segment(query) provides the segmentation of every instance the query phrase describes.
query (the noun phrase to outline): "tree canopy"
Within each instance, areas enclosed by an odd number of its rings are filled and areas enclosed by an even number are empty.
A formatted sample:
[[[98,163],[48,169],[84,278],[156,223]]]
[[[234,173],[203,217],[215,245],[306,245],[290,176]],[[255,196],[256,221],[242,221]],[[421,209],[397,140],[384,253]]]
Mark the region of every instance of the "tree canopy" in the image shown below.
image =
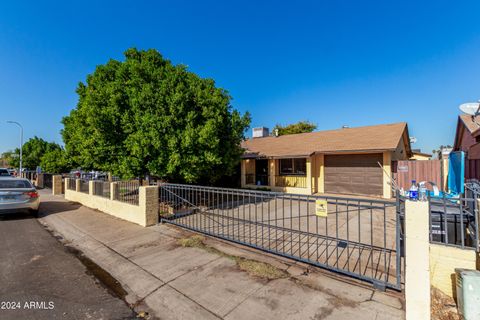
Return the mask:
[[[40,166],[44,172],[55,173],[61,173],[68,172],[71,168],[71,164],[64,149],[56,143],[46,141],[41,138],[35,136],[24,143],[22,153],[23,151],[23,167],[29,169],[33,170]],[[19,157],[20,151],[18,147],[13,151],[7,151],[2,154],[1,158],[5,164],[12,167],[19,168]]]
[[[64,149],[60,148],[56,148],[47,152],[42,156],[40,164],[41,167],[44,172],[53,173],[64,173],[69,172],[72,168],[71,162],[68,158]]]
[[[126,51],[124,61],[111,60],[97,67],[93,74],[88,75],[85,83],[79,83],[77,90],[79,99],[76,107],[63,120],[64,127],[62,131],[66,152],[73,162],[85,169],[95,169],[108,171],[126,178],[150,174],[174,181],[189,183],[203,181],[213,182],[222,176],[232,173],[237,165],[242,151],[240,143],[250,122],[249,114],[241,114],[231,106],[228,92],[215,86],[214,80],[201,78],[182,65],[174,65],[155,50],[140,51],[133,48]]]
[[[0,158],[1,161],[0,166],[3,167],[7,167],[14,166],[15,161],[14,157],[15,158],[19,156],[13,151],[7,151],[3,153],[2,154]]]
[[[275,133],[276,130],[278,130],[278,135],[284,135],[293,134],[304,133],[313,132],[317,127],[317,125],[312,123],[308,121],[299,121],[299,122],[292,124],[284,126],[278,124],[274,127],[273,132]]]

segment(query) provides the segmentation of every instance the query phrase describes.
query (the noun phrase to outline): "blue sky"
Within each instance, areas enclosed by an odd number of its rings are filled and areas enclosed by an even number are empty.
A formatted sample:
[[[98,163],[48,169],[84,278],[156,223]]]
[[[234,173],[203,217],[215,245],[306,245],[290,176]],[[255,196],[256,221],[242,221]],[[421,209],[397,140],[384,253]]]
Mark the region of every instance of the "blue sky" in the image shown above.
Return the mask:
[[[190,70],[202,76],[216,79],[217,85],[228,90],[233,98],[232,105],[241,111],[250,111],[253,118],[252,126],[273,126],[277,123],[286,124],[300,120],[314,121],[320,130],[338,128],[344,125],[356,126],[407,121],[411,134],[419,140],[413,147],[430,151],[441,144],[452,144],[459,104],[480,99],[480,1],[421,1],[294,1],[282,3],[278,1],[137,1],[120,1],[71,2],[5,1],[0,4],[0,152],[17,147],[19,138],[17,127],[6,124],[6,120],[20,121],[24,125],[26,139],[35,135],[61,143],[61,120],[77,103],[75,88],[95,67],[111,58],[122,59],[123,51],[132,46],[142,49],[154,48],[174,62],[188,65]]]

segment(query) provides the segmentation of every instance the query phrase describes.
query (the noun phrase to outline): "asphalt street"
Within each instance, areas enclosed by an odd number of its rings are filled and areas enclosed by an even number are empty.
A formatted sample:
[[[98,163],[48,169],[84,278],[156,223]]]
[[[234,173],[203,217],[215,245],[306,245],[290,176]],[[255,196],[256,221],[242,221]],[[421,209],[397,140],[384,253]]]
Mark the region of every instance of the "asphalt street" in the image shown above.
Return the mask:
[[[113,293],[100,283],[88,262],[79,259],[61,243],[42,225],[33,217],[26,214],[0,215],[0,319],[33,319],[37,320],[48,319],[136,319],[135,314],[118,295]]]

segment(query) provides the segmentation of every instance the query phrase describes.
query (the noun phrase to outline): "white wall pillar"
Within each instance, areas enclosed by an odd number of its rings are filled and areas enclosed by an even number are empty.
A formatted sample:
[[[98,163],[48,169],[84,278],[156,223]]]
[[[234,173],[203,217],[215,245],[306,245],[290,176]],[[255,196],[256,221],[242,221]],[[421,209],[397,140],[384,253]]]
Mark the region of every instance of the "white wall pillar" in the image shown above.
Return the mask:
[[[405,260],[405,289],[406,311],[406,320],[415,320],[419,319],[426,320],[430,320],[430,307],[431,303],[430,290],[430,254],[429,231],[429,217],[428,202],[422,202],[406,200],[405,207],[405,251],[406,255]]]

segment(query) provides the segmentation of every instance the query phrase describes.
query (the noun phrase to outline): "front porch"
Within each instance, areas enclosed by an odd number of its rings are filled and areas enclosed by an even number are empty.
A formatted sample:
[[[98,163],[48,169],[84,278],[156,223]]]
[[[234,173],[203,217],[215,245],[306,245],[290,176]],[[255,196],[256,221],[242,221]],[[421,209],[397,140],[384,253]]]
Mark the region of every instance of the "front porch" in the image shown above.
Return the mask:
[[[312,164],[310,158],[285,158],[283,159],[248,159],[242,160],[242,180],[241,182],[242,188],[249,188],[258,189],[267,188],[273,191],[277,191],[300,194],[312,194],[315,192],[312,188]]]
[[[333,171],[329,165],[329,160],[332,156],[328,154],[316,153],[309,156],[284,158],[269,158],[263,157],[253,158],[243,158],[241,164],[241,187],[253,189],[268,189],[272,191],[308,195],[329,193],[348,194],[354,194],[366,196],[370,196],[370,193],[341,192],[336,190],[336,186],[341,186],[345,184],[344,177],[351,179],[358,183],[356,180],[355,172],[361,170],[365,171],[365,190],[370,186],[366,184],[376,182],[376,193],[371,196],[389,199],[393,196],[390,181],[392,154],[391,150],[376,154],[383,166],[383,169],[376,164],[369,164],[364,167],[360,164],[353,164],[352,168],[348,167],[354,162],[354,156],[346,158],[347,163],[340,163]],[[343,170],[343,176],[333,182],[332,176],[340,170]],[[369,154],[365,153],[363,157],[367,158]],[[326,173],[326,168],[330,170]]]

